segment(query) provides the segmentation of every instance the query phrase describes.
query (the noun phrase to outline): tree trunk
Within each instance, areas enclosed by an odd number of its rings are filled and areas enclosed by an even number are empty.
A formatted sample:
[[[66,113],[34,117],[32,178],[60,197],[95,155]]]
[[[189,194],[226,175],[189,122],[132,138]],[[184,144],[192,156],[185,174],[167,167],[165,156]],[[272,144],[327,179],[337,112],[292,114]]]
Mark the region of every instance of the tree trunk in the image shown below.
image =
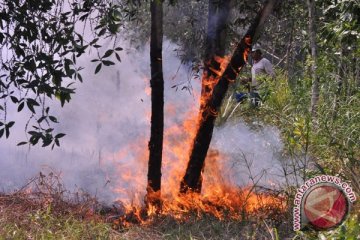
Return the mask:
[[[216,60],[217,57],[224,57],[225,51],[226,39],[226,35],[228,19],[230,11],[230,0],[221,0],[219,3],[219,0],[209,0],[208,24],[206,42],[206,47],[204,61],[204,66],[202,78],[202,84],[200,106],[199,119],[202,119],[202,114],[206,107],[206,102],[207,98],[211,95],[212,87],[209,86],[215,85],[213,81],[216,81],[217,76],[216,72],[220,70],[220,64]],[[201,189],[202,179],[200,177],[199,182],[199,192]]]
[[[161,174],[162,156],[163,142],[164,120],[164,85],[162,65],[162,52],[163,30],[163,12],[162,1],[152,0],[150,4],[151,12],[151,31],[150,50],[151,72],[151,78],[150,82],[151,88],[151,134],[149,144],[148,183],[146,201],[147,206],[152,205],[159,209],[161,205],[160,197],[161,195]]]
[[[204,63],[204,71],[208,74],[212,73],[209,68],[211,64],[210,60],[213,60],[215,56],[224,56],[225,52],[225,46],[227,27],[228,20],[230,12],[230,4],[231,0],[209,0],[209,6],[208,21],[206,43],[206,49]]]
[[[308,23],[309,29],[310,43],[312,62],[311,68],[312,80],[312,87],[311,108],[311,113],[314,118],[316,116],[317,108],[319,97],[319,80],[316,72],[317,68],[317,49],[316,38],[315,13],[315,0],[307,0],[308,12],[308,17],[309,19]]]
[[[185,193],[189,191],[197,192],[201,192],[201,175],[205,160],[212,136],[216,115],[221,105],[223,99],[227,91],[229,82],[234,82],[241,69],[246,63],[246,59],[251,47],[252,42],[255,42],[258,37],[259,32],[268,16],[270,15],[277,0],[268,0],[265,4],[263,8],[258,14],[254,20],[253,24],[249,28],[246,34],[238,44],[232,57],[224,72],[218,81],[213,90],[211,95],[206,102],[204,109],[202,112],[202,118],[199,119],[199,127],[193,143],[190,159],[185,174],[181,183],[180,190],[181,193]]]
[[[336,79],[337,87],[334,98],[334,104],[332,120],[334,121],[337,117],[337,113],[339,104],[340,104],[340,100],[345,81],[344,80],[345,75],[344,72],[344,63],[343,56],[344,58],[345,47],[346,46],[342,45],[342,42],[340,38],[340,55],[338,59],[339,59],[337,73]]]
[[[291,89],[294,89],[296,84],[296,82],[294,82],[293,73],[293,59],[291,55],[294,53],[292,53],[293,45],[293,41],[295,26],[294,19],[291,19],[289,24],[288,25],[288,26],[290,30],[291,28],[286,51],[286,71],[288,82],[289,85]]]

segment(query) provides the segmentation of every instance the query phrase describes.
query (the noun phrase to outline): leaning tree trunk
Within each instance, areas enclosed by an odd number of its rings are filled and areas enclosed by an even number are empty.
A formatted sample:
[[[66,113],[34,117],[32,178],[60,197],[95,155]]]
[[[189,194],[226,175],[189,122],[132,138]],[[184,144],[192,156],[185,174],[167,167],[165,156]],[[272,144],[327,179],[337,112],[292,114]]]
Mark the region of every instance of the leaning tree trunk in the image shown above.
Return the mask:
[[[147,206],[152,205],[159,209],[161,204],[160,198],[161,188],[161,174],[162,156],[163,142],[164,120],[164,85],[162,65],[162,52],[163,30],[163,12],[162,1],[156,0],[152,0],[150,5],[151,11],[151,31],[150,50],[151,72],[151,78],[150,82],[151,88],[151,134],[149,144],[148,183],[146,201]]]
[[[227,91],[229,83],[234,81],[242,68],[246,63],[246,59],[251,47],[252,42],[255,42],[265,21],[271,13],[277,0],[268,0],[265,4],[263,8],[258,14],[254,20],[253,24],[249,28],[246,34],[238,44],[229,63],[224,72],[213,89],[211,96],[206,103],[206,107],[203,112],[200,121],[198,130],[194,140],[189,162],[185,174],[181,183],[180,190],[181,193],[185,193],[189,191],[200,192],[201,188],[201,175],[206,155],[211,141],[215,120],[223,99]]]
[[[211,83],[211,81],[215,81],[218,76],[217,76],[216,72],[220,71],[220,64],[216,60],[217,57],[224,57],[225,53],[226,37],[227,27],[230,10],[230,0],[209,0],[208,24],[206,42],[206,46],[204,60],[204,66],[202,78],[202,85],[201,94],[199,119],[202,119],[202,114],[206,108],[206,102],[207,98],[211,95],[212,88],[210,87],[215,83]],[[199,192],[201,189],[202,179],[200,177],[199,182]]]
[[[230,4],[231,0],[209,0],[208,25],[207,29],[206,46],[204,62],[204,73],[201,81],[211,76],[216,76],[212,70],[211,72],[211,68],[217,67],[217,63],[215,59],[215,56],[223,57],[225,53],[225,46],[227,27],[230,10]],[[203,84],[202,93],[203,97],[204,93],[210,90],[205,88]]]
[[[311,113],[314,119],[315,115],[316,116],[319,97],[319,80],[316,72],[317,66],[317,53],[316,34],[315,17],[316,19],[315,12],[315,0],[307,0],[308,14],[308,22],[310,41],[310,45],[312,62],[311,66],[312,84],[311,108]]]

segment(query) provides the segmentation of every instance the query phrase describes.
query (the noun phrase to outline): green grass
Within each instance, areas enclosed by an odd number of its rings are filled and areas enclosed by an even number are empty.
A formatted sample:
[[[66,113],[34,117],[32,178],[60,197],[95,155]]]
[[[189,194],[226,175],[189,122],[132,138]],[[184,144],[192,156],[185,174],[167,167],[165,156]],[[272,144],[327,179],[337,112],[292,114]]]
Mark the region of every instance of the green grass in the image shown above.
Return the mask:
[[[0,225],[0,239],[109,239],[113,233],[110,225],[108,224],[93,220],[82,220],[70,215],[58,216],[52,213],[50,209],[46,210],[38,210],[33,213],[29,213],[19,218],[15,218],[9,219],[9,216],[2,215]],[[8,219],[3,219],[8,216]]]
[[[49,213],[39,212],[33,215],[25,218],[21,224],[13,223],[5,223],[0,225],[0,239],[142,239],[140,240],[167,239],[171,240],[180,239],[272,239],[271,234],[275,234],[265,228],[264,223],[231,221],[221,221],[212,217],[204,217],[200,219],[192,218],[182,222],[179,222],[170,217],[161,217],[144,225],[134,225],[128,228],[118,231],[112,230],[110,223],[103,223],[85,220],[80,220],[70,216],[56,217]]]
[[[0,195],[0,239],[98,239],[151,240],[162,239],[166,240],[189,239],[249,239],[253,240],[264,239],[297,239],[301,240],[310,239],[335,239],[354,240],[360,237],[360,226],[357,214],[358,208],[354,209],[351,215],[343,225],[331,231],[324,232],[308,231],[298,233],[292,232],[292,222],[291,207],[287,213],[266,214],[267,209],[262,209],[257,213],[249,215],[243,220],[234,220],[230,219],[220,220],[213,216],[204,213],[199,215],[192,213],[184,214],[180,221],[171,216],[162,215],[150,218],[143,224],[133,224],[126,228],[115,224],[105,215],[101,215],[91,210],[88,204],[70,204],[54,200],[50,203],[46,201],[40,201],[31,197],[33,195],[15,194],[13,195]]]

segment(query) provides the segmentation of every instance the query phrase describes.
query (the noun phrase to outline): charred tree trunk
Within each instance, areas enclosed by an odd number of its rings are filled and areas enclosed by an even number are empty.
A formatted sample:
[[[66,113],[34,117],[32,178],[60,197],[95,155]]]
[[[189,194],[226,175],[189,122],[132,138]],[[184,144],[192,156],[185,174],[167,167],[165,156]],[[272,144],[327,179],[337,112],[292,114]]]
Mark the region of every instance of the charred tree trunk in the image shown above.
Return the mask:
[[[163,12],[162,1],[152,0],[150,4],[151,12],[151,31],[150,50],[151,72],[151,78],[150,82],[151,88],[151,134],[149,144],[148,183],[146,201],[147,206],[152,205],[159,209],[161,204],[160,198],[161,194],[161,174],[162,156],[163,142],[164,120],[164,85],[162,65],[162,53],[163,31]]]
[[[203,71],[202,82],[201,99],[205,99],[210,94],[212,90],[209,86],[205,81],[215,80],[218,75],[211,69],[215,69],[216,71],[220,71],[220,66],[215,57],[224,57],[225,52],[226,38],[227,26],[230,10],[230,0],[209,0],[208,24],[206,42],[206,47],[204,61],[204,67]],[[206,102],[201,101],[200,110],[200,114],[201,116],[206,107]],[[200,177],[198,190],[201,191],[201,186],[202,180]]]
[[[225,46],[227,27],[230,10],[230,4],[231,0],[209,0],[209,6],[208,21],[206,42],[206,46],[204,64],[204,72],[207,74],[212,74],[209,68],[215,56],[224,56],[225,52]]]
[[[308,20],[309,18],[308,24],[309,28],[310,44],[312,63],[311,67],[312,83],[311,109],[311,113],[314,118],[316,116],[317,108],[319,97],[319,80],[316,72],[317,70],[317,49],[316,38],[315,13],[315,0],[307,0],[308,14]]]
[[[251,47],[252,42],[255,42],[265,21],[271,13],[277,0],[268,0],[265,4],[263,8],[258,14],[249,28],[246,34],[238,44],[229,63],[212,92],[211,96],[206,103],[206,107],[202,114],[202,118],[200,119],[198,131],[195,137],[188,165],[180,187],[180,192],[185,193],[189,191],[197,192],[201,192],[201,175],[205,160],[212,136],[216,115],[221,105],[223,99],[227,91],[229,83],[234,81],[242,68],[246,63],[246,59]]]

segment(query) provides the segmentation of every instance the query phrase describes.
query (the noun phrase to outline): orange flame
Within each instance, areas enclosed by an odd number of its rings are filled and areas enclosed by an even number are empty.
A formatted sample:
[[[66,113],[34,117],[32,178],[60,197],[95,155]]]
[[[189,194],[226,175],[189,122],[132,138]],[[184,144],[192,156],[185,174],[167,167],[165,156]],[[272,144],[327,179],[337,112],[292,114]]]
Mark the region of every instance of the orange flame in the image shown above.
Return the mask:
[[[247,61],[250,50],[251,44],[252,44],[252,40],[250,36],[246,36],[244,40],[244,41],[246,45],[246,47],[243,54],[243,58],[246,63]]]
[[[218,56],[215,56],[213,60],[218,64],[219,64],[218,68],[216,68],[210,63],[208,63],[210,71],[214,74],[210,74],[206,72],[203,73],[202,82],[202,89],[200,101],[200,112],[199,116],[201,121],[204,116],[203,114],[207,108],[208,110],[207,114],[217,115],[217,113],[215,109],[208,109],[208,108],[208,103],[212,96],[213,90],[216,85],[219,81],[227,66],[230,60],[229,56],[222,57]]]
[[[198,109],[195,105],[184,115],[188,117],[183,122],[176,122],[166,126],[164,134],[162,177],[162,184],[161,197],[159,192],[150,194],[155,198],[161,198],[162,205],[161,214],[170,215],[177,219],[184,219],[186,213],[195,213],[199,216],[205,213],[210,214],[220,219],[228,218],[240,219],[244,212],[253,212],[260,208],[268,206],[276,206],[281,209],[285,209],[282,199],[268,194],[255,193],[250,186],[244,187],[235,186],[229,177],[223,177],[232,174],[227,174],[224,164],[229,157],[216,150],[210,149],[207,156],[203,179],[202,194],[189,193],[185,195],[179,195],[180,183],[187,165],[188,157],[197,129],[207,105],[215,85],[217,84],[229,61],[229,57],[216,57],[215,61],[220,64],[218,69],[209,68],[215,74],[209,77],[204,72],[200,102],[201,110],[200,119],[196,114]],[[144,224],[144,199],[146,187],[146,180],[148,153],[146,137],[140,136],[138,141],[117,152],[105,157],[109,159],[136,159],[137,168],[134,169],[134,165],[124,163],[115,165],[119,178],[119,185],[112,190],[120,195],[120,201],[124,204],[127,214],[135,218],[137,223]],[[168,103],[165,107],[165,119],[170,119],[177,114],[176,106]],[[157,207],[149,205],[145,215],[150,216],[157,214]],[[130,224],[126,216],[118,220],[125,226]]]

